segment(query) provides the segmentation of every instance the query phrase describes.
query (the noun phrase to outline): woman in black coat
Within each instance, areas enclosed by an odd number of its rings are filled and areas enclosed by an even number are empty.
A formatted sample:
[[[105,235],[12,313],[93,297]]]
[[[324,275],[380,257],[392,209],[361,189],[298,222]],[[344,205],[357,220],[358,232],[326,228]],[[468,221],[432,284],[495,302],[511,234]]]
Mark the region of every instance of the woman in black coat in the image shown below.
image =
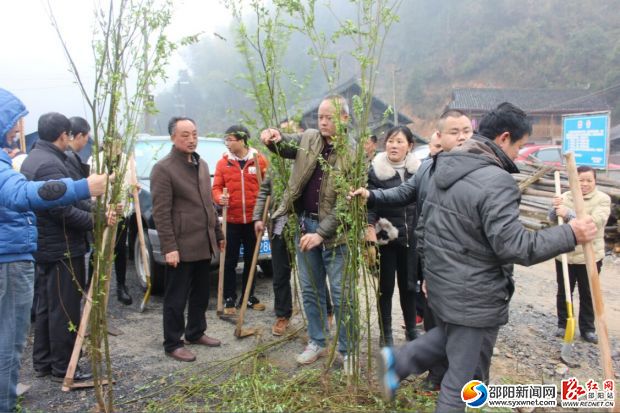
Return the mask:
[[[415,249],[413,242],[413,233],[416,221],[415,202],[405,207],[376,207],[368,210],[368,223],[376,232],[380,255],[379,306],[381,325],[381,346],[393,346],[392,325],[392,299],[396,279],[399,287],[401,308],[403,312],[407,340],[412,340],[416,337],[415,280],[414,269],[410,258]],[[414,174],[421,163],[411,151],[414,145],[413,134],[407,126],[397,126],[387,131],[385,143],[386,150],[377,154],[373,160],[369,172],[368,189],[386,189],[396,187]]]

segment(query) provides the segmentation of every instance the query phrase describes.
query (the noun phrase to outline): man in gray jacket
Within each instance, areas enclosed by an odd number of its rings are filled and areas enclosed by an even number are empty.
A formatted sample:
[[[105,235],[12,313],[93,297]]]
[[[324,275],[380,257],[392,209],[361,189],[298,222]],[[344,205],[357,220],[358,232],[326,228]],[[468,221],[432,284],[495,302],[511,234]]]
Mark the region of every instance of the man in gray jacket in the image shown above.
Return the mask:
[[[413,342],[407,354],[387,348],[382,349],[379,366],[385,398],[393,398],[400,380],[411,373],[419,375],[447,355],[449,366],[441,385],[441,390],[436,407],[437,412],[463,411],[465,406],[460,396],[463,386],[472,379],[482,359],[489,358],[500,326],[508,322],[508,305],[514,289],[513,264],[530,265],[547,260],[561,253],[573,250],[576,244],[588,242],[594,238],[597,229],[590,217],[561,226],[530,232],[518,221],[520,193],[511,173],[519,172],[513,161],[531,133],[531,125],[524,112],[507,102],[485,116],[480,123],[479,133],[459,147],[438,156],[436,170],[431,180],[422,213],[425,221],[424,235],[425,267],[429,304],[435,315],[437,327]]]

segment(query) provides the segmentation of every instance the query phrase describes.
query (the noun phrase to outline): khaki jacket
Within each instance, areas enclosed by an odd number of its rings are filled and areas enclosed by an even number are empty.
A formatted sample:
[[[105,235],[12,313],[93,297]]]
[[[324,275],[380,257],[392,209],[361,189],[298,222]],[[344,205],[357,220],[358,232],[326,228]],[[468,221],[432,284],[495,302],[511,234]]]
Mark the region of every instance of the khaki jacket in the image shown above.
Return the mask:
[[[271,217],[272,220],[287,214],[294,209],[295,202],[300,200],[303,192],[314,171],[324,146],[324,141],[318,130],[309,129],[300,134],[282,134],[282,140],[276,144],[268,145],[269,150],[285,158],[295,160],[292,169],[287,189],[283,195],[282,200]],[[319,194],[319,208],[318,212],[319,224],[317,232],[324,240],[325,248],[331,248],[345,241],[343,236],[337,237],[337,229],[339,224],[336,212],[337,195],[333,171],[337,171],[342,169],[344,162],[334,150],[327,161],[331,167],[324,171]]]
[[[605,255],[604,230],[611,211],[611,198],[606,194],[597,189],[584,196],[585,212],[592,217],[597,228],[597,234],[593,242],[593,248],[595,253],[596,261],[602,260]],[[585,258],[582,246],[578,244],[574,251],[568,254],[568,264],[585,264]],[[570,210],[574,210],[574,203],[572,193],[569,191],[562,194],[564,206]],[[559,261],[561,260],[561,255],[555,258]]]
[[[173,251],[179,251],[181,261],[188,262],[211,259],[218,246],[218,242],[224,238],[212,198],[211,180],[208,165],[197,153],[192,154],[198,162],[198,166],[187,161],[187,155],[179,151],[173,146],[171,152],[165,157],[155,164],[151,173],[151,188],[153,203],[153,216],[161,243],[162,253],[166,254]]]

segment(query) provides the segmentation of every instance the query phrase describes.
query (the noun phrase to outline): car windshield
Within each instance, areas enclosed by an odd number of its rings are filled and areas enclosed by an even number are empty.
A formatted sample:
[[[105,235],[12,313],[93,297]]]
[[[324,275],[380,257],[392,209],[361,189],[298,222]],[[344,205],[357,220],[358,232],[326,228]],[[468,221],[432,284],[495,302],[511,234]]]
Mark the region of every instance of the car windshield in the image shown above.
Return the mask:
[[[415,148],[414,151],[415,157],[421,160],[422,160],[428,157],[430,153],[430,149],[429,145],[422,145]]]
[[[150,174],[154,164],[170,152],[172,144],[169,138],[156,139],[150,138],[136,141],[134,150],[136,163],[137,174],[139,179],[149,179]],[[206,161],[209,166],[210,173],[213,176],[216,164],[226,150],[223,140],[219,140],[199,138],[197,150],[202,159]]]

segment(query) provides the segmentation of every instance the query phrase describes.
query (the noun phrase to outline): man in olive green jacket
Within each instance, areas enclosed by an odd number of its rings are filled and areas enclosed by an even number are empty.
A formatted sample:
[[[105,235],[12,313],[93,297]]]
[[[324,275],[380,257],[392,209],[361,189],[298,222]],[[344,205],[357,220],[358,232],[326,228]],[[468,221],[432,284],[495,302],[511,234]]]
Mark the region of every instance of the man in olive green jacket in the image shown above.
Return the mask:
[[[342,290],[342,278],[348,253],[344,238],[337,235],[338,221],[336,213],[337,194],[334,173],[342,168],[343,160],[334,150],[333,139],[336,135],[338,127],[346,124],[349,118],[348,104],[342,96],[327,96],[320,105],[318,112],[319,130],[310,129],[300,134],[285,135],[274,129],[263,130],[261,140],[273,152],[284,158],[294,159],[291,175],[281,203],[271,217],[273,221],[293,210],[298,214],[301,235],[296,240],[297,256],[304,308],[308,321],[309,342],[307,348],[296,358],[299,364],[310,364],[325,354],[327,323],[325,284],[328,275],[337,322],[339,326],[338,350],[344,357],[345,374],[350,371],[347,354],[348,338],[354,336],[352,324],[344,320],[352,320],[353,316],[343,316],[352,309],[340,306],[350,301],[342,299],[347,292]]]

